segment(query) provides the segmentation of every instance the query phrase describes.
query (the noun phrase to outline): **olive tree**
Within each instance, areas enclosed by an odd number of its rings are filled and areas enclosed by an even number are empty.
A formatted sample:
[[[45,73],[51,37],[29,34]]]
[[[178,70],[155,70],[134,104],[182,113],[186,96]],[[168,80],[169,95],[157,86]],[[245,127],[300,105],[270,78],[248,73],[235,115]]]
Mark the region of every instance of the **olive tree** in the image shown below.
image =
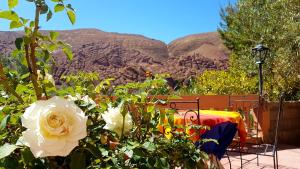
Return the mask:
[[[232,55],[230,57],[230,65],[232,68],[242,70],[251,75],[256,74],[257,67],[256,67],[254,58],[251,54],[251,48],[260,43],[261,43],[270,48],[271,51],[263,66],[264,70],[265,92],[270,100],[274,100],[281,91],[286,92],[290,99],[296,99],[297,92],[299,96],[300,85],[299,81],[300,69],[300,1],[296,0],[265,0],[261,1],[251,0],[240,0],[235,4],[230,4],[225,8],[221,12],[222,21],[220,25],[219,32],[226,46],[232,51]]]

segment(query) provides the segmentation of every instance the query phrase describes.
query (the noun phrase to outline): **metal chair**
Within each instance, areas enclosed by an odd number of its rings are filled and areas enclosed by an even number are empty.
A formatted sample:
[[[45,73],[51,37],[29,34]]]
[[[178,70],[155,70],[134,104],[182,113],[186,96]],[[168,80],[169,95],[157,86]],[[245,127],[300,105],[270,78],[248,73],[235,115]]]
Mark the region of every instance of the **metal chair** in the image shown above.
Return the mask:
[[[278,169],[279,166],[278,161],[278,135],[280,127],[280,122],[283,115],[284,98],[285,96],[283,92],[280,96],[279,101],[278,111],[276,117],[275,133],[273,143],[271,144],[263,144],[259,145],[259,148],[263,148],[261,152],[259,152],[259,155],[266,156],[274,157],[273,158],[273,165],[274,169]],[[272,154],[267,154],[269,149],[270,147],[271,153]]]
[[[257,154],[257,156],[256,157],[251,159],[246,162],[247,163],[256,159],[258,164],[258,159],[257,148],[261,141],[260,136],[259,138],[260,133],[258,121],[259,121],[259,106],[260,100],[259,102],[259,97],[256,97],[250,98],[246,96],[229,96],[229,106],[231,110],[240,112],[246,125],[247,132],[248,134],[246,142],[242,145],[240,141],[238,136],[236,136],[233,142],[226,151],[231,152],[235,152],[239,154],[241,162],[241,169],[243,165],[243,160],[244,160],[242,156],[244,154]],[[229,159],[230,169],[231,167],[231,162],[230,158],[227,152],[228,161]],[[249,148],[245,149],[246,145]]]
[[[278,169],[278,155],[277,151],[278,139],[278,132],[280,124],[280,120],[282,116],[283,108],[284,94],[281,94],[279,101],[279,109],[277,113],[276,121],[275,132],[274,142],[271,144],[266,144],[262,143],[262,140],[260,136],[261,130],[260,132],[259,123],[259,118],[262,112],[262,101],[263,101],[261,97],[259,97],[259,100],[244,100],[242,99],[232,100],[230,105],[234,105],[232,108],[237,111],[239,110],[246,111],[246,112],[252,109],[253,110],[257,110],[257,112],[253,111],[253,115],[257,116],[256,117],[253,122],[256,131],[253,135],[253,133],[248,137],[254,139],[254,142],[247,142],[242,146],[238,139],[237,140],[227,151],[230,152],[238,152],[240,156],[241,164],[241,169],[242,169],[244,165],[256,159],[257,161],[257,166],[259,166],[259,156],[269,156],[273,157],[274,169]],[[249,160],[243,159],[242,155],[244,154],[256,154],[256,157]],[[247,124],[248,128],[248,132],[252,130],[247,117],[245,117],[245,123]],[[245,113],[244,116],[250,115],[249,111],[246,115]],[[231,162],[229,157],[230,169],[231,167]],[[247,160],[244,164],[243,160]],[[271,154],[268,153],[270,152]]]
[[[184,125],[186,126],[188,122],[190,122],[195,123],[200,125],[201,121],[200,120],[200,100],[201,99],[197,98],[194,100],[187,101],[185,100],[174,100],[170,101],[163,105],[164,108],[170,109],[174,111],[174,113],[178,113],[179,111],[184,110]],[[164,126],[163,128],[163,133],[167,134],[169,133],[166,133]],[[187,115],[190,114],[191,114],[190,118],[188,119],[187,120]]]

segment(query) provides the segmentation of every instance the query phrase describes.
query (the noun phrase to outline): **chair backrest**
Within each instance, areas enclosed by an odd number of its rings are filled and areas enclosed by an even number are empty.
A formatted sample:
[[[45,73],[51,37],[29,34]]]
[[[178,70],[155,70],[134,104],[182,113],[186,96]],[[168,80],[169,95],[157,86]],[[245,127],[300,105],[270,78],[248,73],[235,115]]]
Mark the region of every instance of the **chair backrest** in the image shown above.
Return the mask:
[[[192,100],[188,101],[184,100],[173,100],[168,103],[168,108],[176,111],[177,112],[181,110],[185,112],[184,117],[185,124],[189,121],[195,122],[199,124],[200,124],[200,99],[198,98],[195,99],[197,100]]]
[[[161,108],[161,112],[162,112],[166,113],[168,109],[168,113],[173,113],[171,114],[180,113],[184,113],[184,126],[188,126],[186,125],[190,123],[187,123],[188,121],[193,123],[200,124],[200,99],[198,98],[194,100],[184,100],[178,99],[169,101],[165,103],[160,103],[157,105]],[[162,126],[163,133],[166,135],[167,135],[172,131],[166,130],[165,126]],[[176,130],[176,128],[172,128],[171,130]],[[188,116],[190,113],[190,116],[188,117]],[[187,119],[187,117],[189,118],[190,119]],[[166,118],[164,117],[163,117],[164,119]]]
[[[285,95],[284,93],[281,93],[279,100],[279,107],[276,120],[275,132],[274,145],[277,146],[278,140],[278,132],[280,125],[281,118],[283,115],[283,107],[284,103]]]
[[[260,135],[259,134],[259,125],[258,121],[259,115],[259,111],[260,105],[259,98],[251,98],[253,99],[246,98],[243,96],[233,96],[235,97],[230,97],[229,102],[230,110],[239,112],[241,114],[246,125],[246,129],[247,131],[248,137],[252,137]]]

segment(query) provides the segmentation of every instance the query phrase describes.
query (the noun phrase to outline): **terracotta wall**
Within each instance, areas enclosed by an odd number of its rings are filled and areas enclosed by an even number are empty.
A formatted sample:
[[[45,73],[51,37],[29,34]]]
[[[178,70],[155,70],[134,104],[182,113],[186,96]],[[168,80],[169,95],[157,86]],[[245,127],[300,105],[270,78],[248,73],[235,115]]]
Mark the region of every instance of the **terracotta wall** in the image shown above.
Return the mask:
[[[258,96],[256,95],[230,95],[232,96],[226,95],[195,95],[191,96],[179,96],[182,98],[178,99],[171,99],[171,101],[178,101],[182,100],[187,101],[196,101],[197,98],[201,99],[200,100],[200,107],[201,109],[205,109],[224,110],[233,109],[238,106],[249,107],[251,107],[252,102],[250,101],[258,101]],[[192,104],[187,103],[185,107],[182,108],[195,108],[196,104],[190,103]],[[240,100],[244,100],[248,101],[248,103],[244,102],[237,102],[239,103],[235,102]],[[166,96],[160,96],[157,98],[166,98]]]
[[[294,145],[300,145],[300,103],[299,101],[297,102],[284,102],[283,107],[283,114],[280,121],[279,126],[279,144],[284,143]],[[264,107],[263,118],[265,119],[263,128],[264,136],[266,140],[266,141],[271,142],[274,140],[275,134],[276,119],[279,106],[278,102],[265,102]]]

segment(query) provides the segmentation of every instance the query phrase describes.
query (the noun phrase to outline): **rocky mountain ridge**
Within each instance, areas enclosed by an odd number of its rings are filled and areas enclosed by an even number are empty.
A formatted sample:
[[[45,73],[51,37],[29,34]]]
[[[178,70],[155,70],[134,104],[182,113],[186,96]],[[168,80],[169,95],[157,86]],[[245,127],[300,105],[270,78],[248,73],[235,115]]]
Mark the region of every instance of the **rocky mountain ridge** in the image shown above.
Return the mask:
[[[59,83],[59,78],[63,75],[79,71],[94,72],[98,72],[101,78],[107,78],[112,77],[116,79],[115,83],[117,84],[135,81],[140,81],[145,79],[145,72],[150,70],[153,74],[160,73],[166,73],[170,74],[177,79],[184,79],[199,74],[208,69],[226,69],[229,51],[224,46],[221,40],[216,32],[191,35],[172,41],[169,45],[157,40],[151,39],[140,35],[124,34],[104,32],[96,29],[78,29],[76,30],[60,31],[60,39],[70,44],[74,53],[74,57],[72,61],[68,61],[62,52],[58,51],[53,53],[56,63],[54,67],[53,72],[55,79]],[[14,38],[22,36],[22,32],[0,32],[0,53],[7,54],[14,49]]]

